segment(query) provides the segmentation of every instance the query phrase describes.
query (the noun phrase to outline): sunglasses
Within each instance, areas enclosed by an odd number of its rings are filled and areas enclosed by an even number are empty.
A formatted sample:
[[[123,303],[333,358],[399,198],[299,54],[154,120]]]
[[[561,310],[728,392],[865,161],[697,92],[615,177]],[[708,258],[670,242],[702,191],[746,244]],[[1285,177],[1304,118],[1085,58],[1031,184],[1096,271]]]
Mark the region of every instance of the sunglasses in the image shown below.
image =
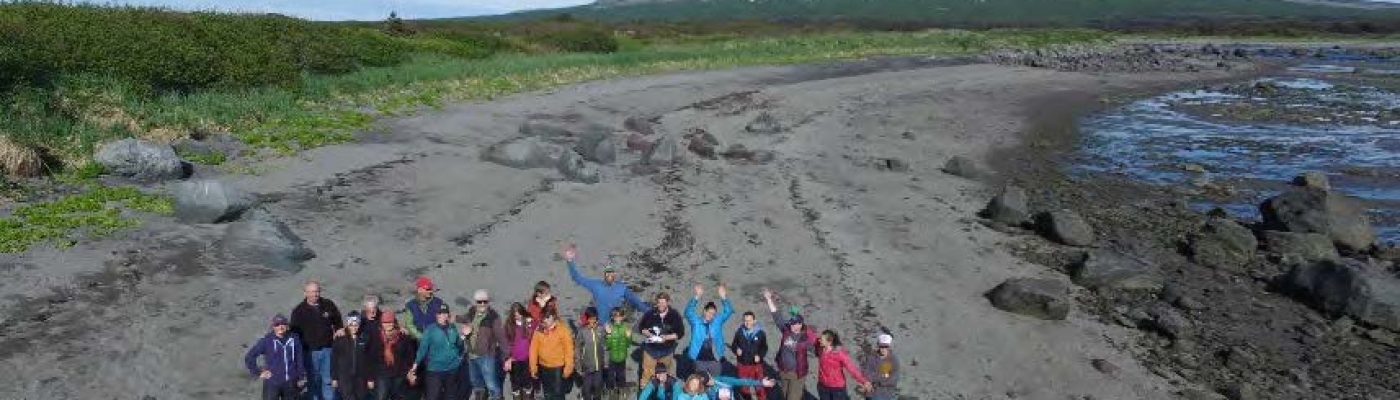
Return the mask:
[[[476,301],[476,304],[481,305],[485,304],[489,304],[489,301],[485,300],[480,300]]]

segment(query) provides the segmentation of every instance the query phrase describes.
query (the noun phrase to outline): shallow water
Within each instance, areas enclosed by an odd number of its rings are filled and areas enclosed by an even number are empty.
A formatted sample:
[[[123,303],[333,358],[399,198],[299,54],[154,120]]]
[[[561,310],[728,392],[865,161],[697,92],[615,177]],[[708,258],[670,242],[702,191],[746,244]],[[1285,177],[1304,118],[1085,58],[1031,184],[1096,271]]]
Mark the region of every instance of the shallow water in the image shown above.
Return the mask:
[[[1074,172],[1083,174],[1108,173],[1162,185],[1206,185],[1229,186],[1230,195],[1203,196],[1193,205],[1201,210],[1219,206],[1236,217],[1258,219],[1257,203],[1283,189],[1282,183],[1305,171],[1325,171],[1336,190],[1367,200],[1379,235],[1387,242],[1400,241],[1400,152],[1400,93],[1339,82],[1325,74],[1312,74],[1306,77],[1274,77],[1208,90],[1175,92],[1139,101],[1089,117],[1082,121],[1083,141]]]

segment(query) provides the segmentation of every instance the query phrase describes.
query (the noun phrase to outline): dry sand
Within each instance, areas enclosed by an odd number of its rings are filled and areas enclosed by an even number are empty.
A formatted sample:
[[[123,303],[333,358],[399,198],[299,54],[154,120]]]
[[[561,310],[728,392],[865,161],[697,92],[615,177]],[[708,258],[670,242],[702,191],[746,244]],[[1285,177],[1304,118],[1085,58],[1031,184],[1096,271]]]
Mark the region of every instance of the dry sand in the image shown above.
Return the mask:
[[[219,263],[206,255],[223,227],[156,220],[122,237],[61,250],[42,248],[0,259],[0,295],[8,300],[0,323],[0,399],[105,398],[124,399],[253,398],[260,389],[242,368],[241,357],[275,313],[288,312],[298,300],[300,282],[315,278],[325,282],[325,295],[349,311],[365,293],[380,293],[394,306],[408,298],[412,276],[425,273],[436,279],[454,304],[478,288],[490,288],[499,301],[523,300],[533,281],[554,282],[569,315],[587,300],[555,254],[564,243],[576,242],[584,264],[595,264],[604,252],[627,258],[623,278],[643,288],[647,296],[662,290],[686,297],[692,283],[728,282],[738,310],[760,310],[761,288],[772,287],[786,304],[802,305],[812,323],[844,333],[852,344],[867,341],[879,325],[892,329],[906,371],[901,394],[917,399],[1167,399],[1177,390],[1139,365],[1126,350],[1140,333],[1096,322],[1076,309],[1066,321],[1044,321],[995,310],[982,295],[1007,277],[1064,277],[1019,260],[998,244],[1015,239],[982,227],[972,217],[989,196],[982,184],[938,172],[945,161],[956,154],[981,159],[994,150],[1015,145],[1041,107],[1058,101],[1095,102],[1098,95],[1219,77],[1202,74],[1094,75],[922,59],[888,59],[809,66],[748,68],[598,82],[445,109],[385,123],[362,143],[334,146],[263,164],[259,175],[229,177],[237,186],[257,193],[319,255],[295,275]],[[616,127],[620,146],[623,122],[629,116],[655,119],[658,132],[677,135],[699,127],[730,143],[777,152],[776,161],[755,166],[689,156],[683,165],[651,175],[631,172],[640,155],[625,152],[596,185],[562,182],[552,169],[516,170],[480,160],[484,147],[520,135],[517,128],[528,119],[562,119]],[[749,134],[742,127],[764,111],[790,129],[777,134]],[[1097,357],[1123,368],[1117,376],[1106,376],[1089,365]],[[887,158],[905,161],[908,171],[877,169]]]

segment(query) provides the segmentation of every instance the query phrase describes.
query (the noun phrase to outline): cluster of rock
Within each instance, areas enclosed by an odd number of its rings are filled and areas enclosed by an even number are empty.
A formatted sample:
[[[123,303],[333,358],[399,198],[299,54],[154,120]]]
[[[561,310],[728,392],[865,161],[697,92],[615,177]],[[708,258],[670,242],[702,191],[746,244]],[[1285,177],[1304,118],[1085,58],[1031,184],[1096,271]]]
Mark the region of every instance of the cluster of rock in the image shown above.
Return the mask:
[[[1193,72],[1214,68],[1231,68],[1229,60],[1236,56],[1232,53],[1221,54],[1218,49],[1211,46],[1201,48],[1197,51],[1186,51],[1172,46],[1150,45],[1068,45],[1033,49],[1018,49],[994,51],[982,56],[983,61],[992,63],[1069,71],[1100,72],[1141,72],[1154,71]],[[1247,54],[1240,54],[1240,58],[1246,58]]]

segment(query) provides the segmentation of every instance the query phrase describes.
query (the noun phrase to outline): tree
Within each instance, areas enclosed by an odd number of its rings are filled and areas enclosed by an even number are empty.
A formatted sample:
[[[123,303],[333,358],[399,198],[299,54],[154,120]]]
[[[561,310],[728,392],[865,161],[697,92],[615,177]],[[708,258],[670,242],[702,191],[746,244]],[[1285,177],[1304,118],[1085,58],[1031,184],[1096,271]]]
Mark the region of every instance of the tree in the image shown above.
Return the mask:
[[[386,21],[384,31],[391,36],[406,36],[411,35],[414,33],[401,18],[398,17],[396,12],[392,12]]]

